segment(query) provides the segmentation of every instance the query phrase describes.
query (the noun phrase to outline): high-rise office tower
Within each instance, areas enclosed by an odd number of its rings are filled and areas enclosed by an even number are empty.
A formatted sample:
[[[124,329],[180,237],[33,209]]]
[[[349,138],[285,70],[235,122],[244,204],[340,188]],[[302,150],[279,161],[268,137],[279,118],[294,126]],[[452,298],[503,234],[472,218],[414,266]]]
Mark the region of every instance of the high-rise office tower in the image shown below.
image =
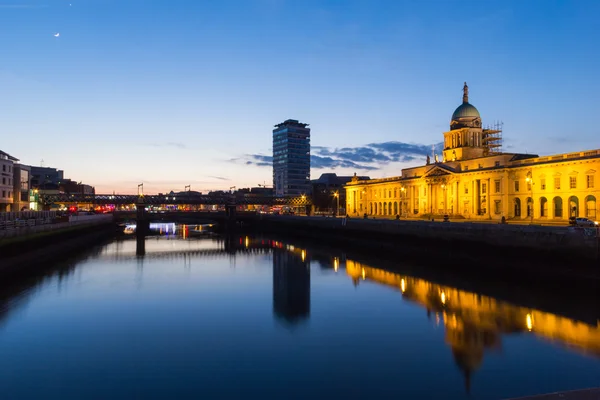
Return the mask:
[[[288,119],[281,123],[276,125],[273,131],[273,184],[275,195],[280,196],[299,196],[309,194],[311,189],[310,180],[310,128],[307,128],[308,124],[302,123],[296,120]]]

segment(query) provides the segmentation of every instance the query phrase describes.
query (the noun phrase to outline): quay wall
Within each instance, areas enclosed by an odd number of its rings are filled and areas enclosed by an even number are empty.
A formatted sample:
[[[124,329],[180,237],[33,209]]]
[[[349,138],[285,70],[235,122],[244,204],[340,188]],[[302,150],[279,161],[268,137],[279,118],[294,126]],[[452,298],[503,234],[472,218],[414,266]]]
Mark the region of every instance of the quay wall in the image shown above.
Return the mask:
[[[71,217],[70,221],[51,224],[29,226],[0,231],[0,277],[4,278],[9,276],[25,274],[34,269],[44,268],[48,263],[64,258],[68,258],[70,254],[102,242],[115,235],[115,226],[112,215],[97,215],[84,218],[80,217]]]
[[[318,237],[345,238],[356,238],[366,241],[377,241],[383,244],[417,244],[424,248],[438,246],[466,252],[479,247],[490,249],[503,249],[503,253],[532,251],[537,254],[560,255],[583,260],[597,260],[600,242],[598,228],[588,228],[527,225],[444,222],[340,218],[281,216],[264,216],[259,220],[264,227],[290,233],[301,232]]]

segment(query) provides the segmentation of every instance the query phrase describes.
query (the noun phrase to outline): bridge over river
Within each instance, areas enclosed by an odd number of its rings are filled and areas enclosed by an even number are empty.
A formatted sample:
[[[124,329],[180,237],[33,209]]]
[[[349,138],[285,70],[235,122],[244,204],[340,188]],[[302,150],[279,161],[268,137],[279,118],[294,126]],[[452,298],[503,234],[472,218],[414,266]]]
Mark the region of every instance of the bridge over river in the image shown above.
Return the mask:
[[[214,205],[218,206],[235,205],[257,205],[280,206],[292,206],[299,207],[312,205],[312,200],[310,196],[284,197],[262,195],[240,194],[213,194],[205,195],[193,193],[185,193],[174,195],[134,195],[102,194],[40,194],[39,201],[43,206],[48,207],[54,204],[67,205],[87,204],[95,206],[109,205],[122,206],[131,206],[140,204],[157,206],[164,205]]]

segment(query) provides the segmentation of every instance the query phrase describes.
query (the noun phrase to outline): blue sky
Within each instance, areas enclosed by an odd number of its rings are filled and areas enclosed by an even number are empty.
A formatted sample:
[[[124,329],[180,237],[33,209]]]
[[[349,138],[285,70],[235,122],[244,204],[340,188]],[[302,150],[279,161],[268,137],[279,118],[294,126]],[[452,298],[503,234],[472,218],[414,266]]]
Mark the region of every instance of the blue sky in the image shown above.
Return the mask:
[[[312,169],[312,177],[328,172],[367,174],[374,177],[399,175],[400,168],[424,162],[424,150],[441,141],[453,111],[461,102],[463,81],[470,85],[470,101],[480,110],[484,124],[504,121],[505,151],[547,154],[598,148],[599,124],[595,118],[600,106],[600,1],[529,1],[227,0],[0,0],[0,148],[25,163],[62,168],[68,177],[95,185],[98,192],[136,192],[137,184],[144,181],[146,192],[181,190],[190,183],[195,190],[252,186],[272,180],[271,168],[262,165],[271,152],[271,126],[291,117],[310,124],[318,167]]]

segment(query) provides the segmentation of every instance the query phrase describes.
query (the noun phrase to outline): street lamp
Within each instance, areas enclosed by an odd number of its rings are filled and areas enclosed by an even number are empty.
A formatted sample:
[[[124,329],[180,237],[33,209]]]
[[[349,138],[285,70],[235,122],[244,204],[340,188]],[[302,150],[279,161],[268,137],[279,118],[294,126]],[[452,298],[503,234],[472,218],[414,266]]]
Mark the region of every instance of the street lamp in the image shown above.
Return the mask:
[[[339,192],[336,191],[334,194],[334,196],[337,200],[337,206],[335,215],[338,216],[339,216]]]

